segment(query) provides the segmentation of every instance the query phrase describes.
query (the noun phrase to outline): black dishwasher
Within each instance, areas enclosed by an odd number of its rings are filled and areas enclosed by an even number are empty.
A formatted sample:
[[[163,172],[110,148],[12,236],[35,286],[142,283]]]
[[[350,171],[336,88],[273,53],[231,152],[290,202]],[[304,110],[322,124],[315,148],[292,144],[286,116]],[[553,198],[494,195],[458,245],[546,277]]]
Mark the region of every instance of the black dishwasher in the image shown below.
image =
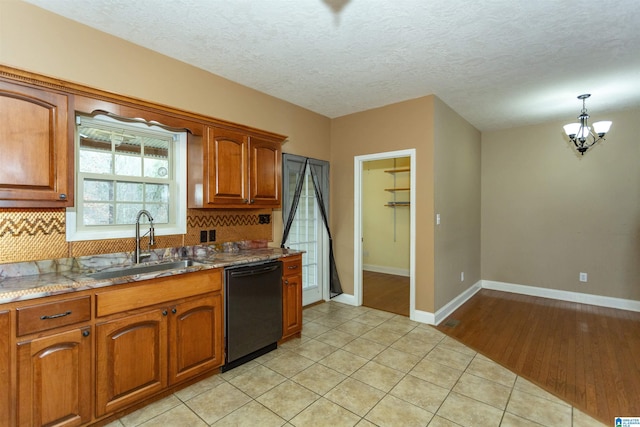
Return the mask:
[[[220,369],[224,372],[277,348],[277,341],[282,337],[282,261],[269,261],[269,262],[249,264],[225,269],[225,365]]]

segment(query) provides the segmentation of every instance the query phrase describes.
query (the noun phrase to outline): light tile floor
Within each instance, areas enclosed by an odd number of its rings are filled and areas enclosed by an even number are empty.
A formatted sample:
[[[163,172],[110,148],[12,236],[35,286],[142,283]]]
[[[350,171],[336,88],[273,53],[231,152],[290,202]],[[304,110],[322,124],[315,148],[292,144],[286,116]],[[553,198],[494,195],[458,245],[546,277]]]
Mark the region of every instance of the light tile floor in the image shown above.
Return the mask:
[[[411,321],[405,317],[364,307],[353,307],[329,301],[304,310],[304,327],[301,339],[291,340],[270,353],[237,368],[208,378],[111,423],[108,427],[151,426],[329,426],[333,427],[348,426],[542,426],[579,427],[602,426],[599,422],[430,326]]]

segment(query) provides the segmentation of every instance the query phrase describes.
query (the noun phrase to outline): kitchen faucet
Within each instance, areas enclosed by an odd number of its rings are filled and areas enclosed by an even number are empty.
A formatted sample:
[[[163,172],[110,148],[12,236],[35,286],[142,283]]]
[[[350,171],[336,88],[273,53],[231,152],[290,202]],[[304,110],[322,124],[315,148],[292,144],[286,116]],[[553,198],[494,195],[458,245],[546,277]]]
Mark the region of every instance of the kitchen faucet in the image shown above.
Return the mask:
[[[151,215],[148,211],[143,209],[138,212],[136,217],[135,228],[135,232],[136,246],[134,254],[134,259],[136,264],[139,263],[141,258],[150,256],[150,247],[155,244],[155,237],[153,223],[153,219]],[[140,219],[142,215],[145,215],[148,219],[150,223],[149,231],[142,236],[143,237],[149,234],[148,252],[141,256],[140,247]]]

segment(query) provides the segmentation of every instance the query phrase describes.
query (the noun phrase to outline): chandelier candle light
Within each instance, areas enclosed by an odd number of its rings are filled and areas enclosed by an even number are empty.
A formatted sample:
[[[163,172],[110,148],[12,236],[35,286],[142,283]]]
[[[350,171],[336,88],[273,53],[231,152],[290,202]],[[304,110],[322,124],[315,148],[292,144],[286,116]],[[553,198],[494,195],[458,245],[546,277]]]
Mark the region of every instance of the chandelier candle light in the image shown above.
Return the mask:
[[[585,100],[591,96],[590,94],[583,94],[576,97],[582,100],[583,106],[580,114],[577,118],[579,119],[579,123],[572,123],[564,126],[564,131],[570,139],[575,145],[577,149],[582,155],[592,146],[599,141],[604,139],[605,134],[609,131],[612,123],[611,121],[601,121],[593,123],[593,132],[589,127],[588,122],[589,116],[585,104]]]

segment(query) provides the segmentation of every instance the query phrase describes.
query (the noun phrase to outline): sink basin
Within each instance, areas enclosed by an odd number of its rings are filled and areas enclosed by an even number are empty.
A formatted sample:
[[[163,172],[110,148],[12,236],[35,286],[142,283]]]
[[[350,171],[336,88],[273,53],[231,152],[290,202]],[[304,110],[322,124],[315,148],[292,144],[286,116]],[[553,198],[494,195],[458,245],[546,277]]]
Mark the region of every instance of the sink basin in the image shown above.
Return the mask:
[[[95,279],[105,279],[116,278],[126,276],[170,270],[184,268],[202,264],[189,259],[183,260],[156,264],[142,265],[136,265],[116,268],[89,274],[88,276]]]

